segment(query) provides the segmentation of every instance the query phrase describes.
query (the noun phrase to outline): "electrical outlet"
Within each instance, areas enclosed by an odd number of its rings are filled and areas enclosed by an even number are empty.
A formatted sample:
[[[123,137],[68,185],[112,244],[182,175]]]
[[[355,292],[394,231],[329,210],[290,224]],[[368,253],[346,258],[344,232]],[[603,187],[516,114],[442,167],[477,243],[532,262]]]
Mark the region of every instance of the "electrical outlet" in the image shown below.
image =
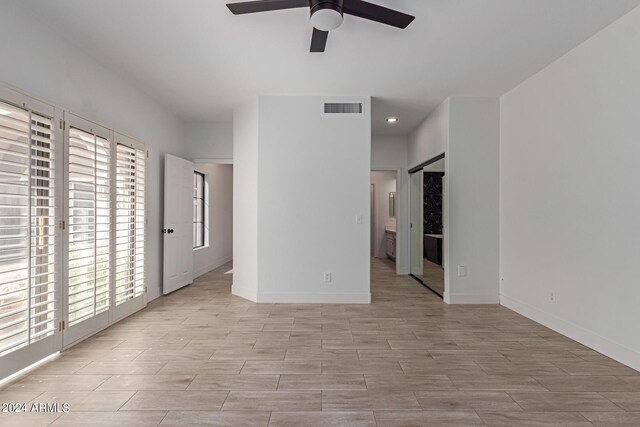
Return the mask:
[[[325,283],[329,283],[332,282],[332,273],[330,272],[324,272],[323,276],[323,280]]]
[[[467,276],[467,267],[464,265],[458,265],[458,275],[459,277],[463,277]]]
[[[549,297],[549,302],[556,303],[557,301],[557,295],[555,291],[550,291],[549,294],[548,299]]]

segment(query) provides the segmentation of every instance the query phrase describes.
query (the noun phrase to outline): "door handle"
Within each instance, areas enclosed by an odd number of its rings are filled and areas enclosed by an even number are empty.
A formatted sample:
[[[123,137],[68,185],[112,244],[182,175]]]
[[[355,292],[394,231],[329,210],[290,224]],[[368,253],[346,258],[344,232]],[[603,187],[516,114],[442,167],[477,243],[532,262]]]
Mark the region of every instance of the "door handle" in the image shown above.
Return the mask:
[[[170,234],[174,233],[174,229],[168,229],[168,233]]]
[[[163,229],[162,232],[164,234],[168,234],[166,233],[170,234],[174,233],[174,229]]]

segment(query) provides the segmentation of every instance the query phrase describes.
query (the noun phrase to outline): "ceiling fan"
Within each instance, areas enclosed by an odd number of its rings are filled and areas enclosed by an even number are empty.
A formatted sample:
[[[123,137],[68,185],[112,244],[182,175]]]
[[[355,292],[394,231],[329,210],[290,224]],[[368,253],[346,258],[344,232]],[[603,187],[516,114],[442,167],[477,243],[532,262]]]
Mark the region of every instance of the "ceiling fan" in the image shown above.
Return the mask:
[[[258,0],[226,4],[234,15],[307,7],[310,7],[310,17],[313,30],[310,52],[324,52],[326,45],[329,31],[336,29],[342,24],[343,14],[347,14],[403,29],[407,27],[416,17],[398,11],[364,1],[358,0]]]

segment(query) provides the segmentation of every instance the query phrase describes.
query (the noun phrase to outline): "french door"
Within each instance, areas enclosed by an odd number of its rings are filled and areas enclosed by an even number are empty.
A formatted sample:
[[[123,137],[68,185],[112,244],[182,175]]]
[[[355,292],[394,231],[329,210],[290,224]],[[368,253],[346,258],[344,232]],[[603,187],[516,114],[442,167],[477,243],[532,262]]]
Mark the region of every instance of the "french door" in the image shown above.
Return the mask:
[[[62,112],[53,107],[6,88],[0,87],[0,379],[56,352],[62,343],[58,328],[60,305],[59,296],[62,282],[61,247],[60,232],[58,226],[60,220],[62,156],[60,148],[62,139],[58,124]]]
[[[146,213],[145,208],[146,150],[143,144],[71,114],[65,114],[65,133],[67,168],[65,187],[67,191],[66,216],[68,223],[65,239],[64,326],[63,346],[67,346],[97,331],[143,307],[145,290],[145,243]]]
[[[147,149],[144,144],[0,85],[0,380],[82,339],[144,307],[146,290],[145,277],[146,196]]]
[[[144,307],[146,290],[145,272],[146,208],[146,147],[139,142],[114,132],[116,173],[115,178],[115,245],[114,249],[115,259],[115,277],[113,301],[114,307],[114,313],[112,321],[117,321]]]
[[[111,233],[113,226],[112,210],[113,168],[113,140],[110,130],[70,114],[65,114],[66,127],[65,132],[67,169],[65,176],[67,230],[65,234],[65,247],[64,316],[65,324],[64,328],[63,345],[65,346],[109,325],[112,307],[113,269],[113,253]]]

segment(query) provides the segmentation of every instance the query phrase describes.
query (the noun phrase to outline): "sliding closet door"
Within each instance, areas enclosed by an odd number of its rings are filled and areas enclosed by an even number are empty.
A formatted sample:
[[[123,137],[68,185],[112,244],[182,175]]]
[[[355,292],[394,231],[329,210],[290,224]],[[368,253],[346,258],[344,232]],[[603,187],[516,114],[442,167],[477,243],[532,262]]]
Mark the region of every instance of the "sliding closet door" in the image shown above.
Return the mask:
[[[65,313],[64,347],[110,324],[112,304],[113,276],[112,219],[113,165],[113,141],[109,130],[73,115],[65,115],[66,127],[65,131],[67,168],[66,178],[67,214],[68,223],[65,246],[66,250]]]
[[[60,336],[58,332],[60,283],[61,270],[59,263],[60,243],[57,210],[61,200],[58,188],[61,170],[60,135],[57,125],[56,110],[50,106],[4,88],[0,88],[0,379],[60,350]]]
[[[423,182],[424,172],[421,170],[410,175],[410,218],[411,224],[410,247],[410,273],[415,276],[421,277],[423,273],[423,234],[424,222],[423,208],[424,210]]]
[[[145,251],[146,229],[146,202],[145,198],[146,176],[146,147],[139,142],[115,133],[114,139],[116,143],[115,230],[115,319],[120,319],[143,307],[145,303]]]

